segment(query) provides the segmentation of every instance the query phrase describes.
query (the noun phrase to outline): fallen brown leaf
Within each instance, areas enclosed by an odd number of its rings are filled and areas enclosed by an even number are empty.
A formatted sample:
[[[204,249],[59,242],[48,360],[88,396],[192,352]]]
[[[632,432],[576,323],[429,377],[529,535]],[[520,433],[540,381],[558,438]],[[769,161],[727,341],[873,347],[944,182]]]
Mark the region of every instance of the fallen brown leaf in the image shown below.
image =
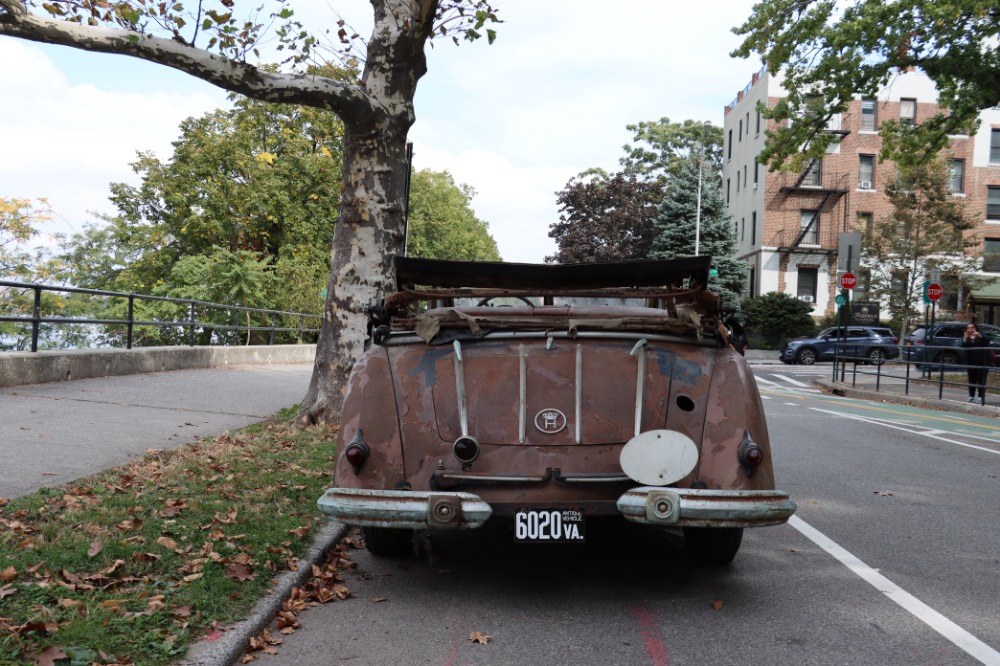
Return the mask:
[[[100,540],[94,540],[91,545],[88,551],[88,557],[93,557],[100,553],[103,549],[103,542]]]
[[[714,609],[718,611],[722,609],[725,603],[721,600],[715,600],[711,604]]]
[[[492,637],[491,635],[485,635],[478,631],[471,631],[468,638],[469,641],[478,643],[483,645],[488,644]]]
[[[9,566],[0,572],[0,582],[7,583],[11,583],[17,579],[18,575],[16,570],[13,566]]]

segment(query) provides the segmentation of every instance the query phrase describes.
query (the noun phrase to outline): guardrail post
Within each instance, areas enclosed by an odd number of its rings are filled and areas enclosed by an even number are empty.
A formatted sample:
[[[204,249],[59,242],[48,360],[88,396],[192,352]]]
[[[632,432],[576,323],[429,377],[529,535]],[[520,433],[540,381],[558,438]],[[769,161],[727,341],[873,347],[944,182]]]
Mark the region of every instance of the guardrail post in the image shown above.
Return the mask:
[[[128,296],[128,307],[127,340],[126,349],[132,349],[133,335],[134,307],[134,294],[130,293]]]
[[[302,335],[304,326],[304,316],[300,314],[299,317],[299,321],[297,335],[297,343],[302,344],[303,339]]]
[[[271,314],[271,326],[269,336],[269,345],[274,345],[274,341],[276,321],[276,315],[273,311]]]
[[[189,323],[188,327],[189,329],[188,338],[189,346],[194,346],[195,313],[195,305],[194,301],[190,301],[189,310]]]
[[[35,285],[34,290],[33,319],[32,322],[32,339],[31,348],[32,352],[38,352],[38,342],[41,319],[41,287]]]

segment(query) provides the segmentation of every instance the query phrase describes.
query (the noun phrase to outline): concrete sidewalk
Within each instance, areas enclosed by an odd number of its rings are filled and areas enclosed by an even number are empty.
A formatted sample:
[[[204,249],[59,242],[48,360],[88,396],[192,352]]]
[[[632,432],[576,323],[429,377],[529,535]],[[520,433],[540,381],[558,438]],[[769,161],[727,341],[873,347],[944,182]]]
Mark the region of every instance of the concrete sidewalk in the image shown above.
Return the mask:
[[[0,497],[14,498],[35,491],[44,486],[56,486],[120,465],[144,454],[147,449],[175,449],[202,436],[212,436],[266,419],[280,410],[298,404],[306,393],[312,372],[312,363],[253,365],[137,374],[0,388],[0,454],[5,462],[0,468]]]

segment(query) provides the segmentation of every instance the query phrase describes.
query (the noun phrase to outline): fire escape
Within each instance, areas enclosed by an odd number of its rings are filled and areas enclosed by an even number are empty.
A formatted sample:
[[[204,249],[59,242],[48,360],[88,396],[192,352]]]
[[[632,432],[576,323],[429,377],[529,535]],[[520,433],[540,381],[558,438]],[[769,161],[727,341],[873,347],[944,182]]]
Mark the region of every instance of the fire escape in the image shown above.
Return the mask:
[[[778,250],[783,252],[802,251],[821,254],[834,254],[837,248],[836,237],[829,232],[823,236],[818,233],[820,217],[823,213],[832,213],[841,199],[849,193],[849,174],[824,172],[821,160],[815,159],[799,174],[782,174],[784,180],[779,189],[786,202],[790,200],[799,204],[797,208],[815,211],[807,224],[803,225],[791,244],[779,243]],[[847,207],[844,206],[844,222],[842,230],[846,230]],[[816,242],[806,244],[804,240],[816,237]]]

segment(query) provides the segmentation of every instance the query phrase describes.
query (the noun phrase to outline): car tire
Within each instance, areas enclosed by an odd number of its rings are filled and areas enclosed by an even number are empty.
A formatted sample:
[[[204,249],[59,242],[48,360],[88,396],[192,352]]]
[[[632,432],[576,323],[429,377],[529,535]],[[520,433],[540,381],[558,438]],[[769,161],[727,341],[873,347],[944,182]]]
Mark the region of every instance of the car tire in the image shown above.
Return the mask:
[[[411,552],[413,534],[411,530],[365,526],[361,526],[361,533],[367,550],[375,556],[384,557],[395,557]]]
[[[868,352],[867,357],[870,363],[876,365],[882,365],[886,359],[886,355],[884,350],[880,348],[873,348]]]
[[[796,363],[803,365],[812,365],[816,363],[817,359],[817,353],[815,349],[810,347],[805,347],[796,353]]]
[[[938,362],[944,365],[954,365],[960,362],[958,357],[955,353],[951,352],[942,352],[938,357]]]
[[[698,563],[713,566],[722,566],[730,564],[735,557],[740,547],[743,534],[743,528],[714,528],[686,527],[683,529],[685,540],[685,545],[690,556]]]

